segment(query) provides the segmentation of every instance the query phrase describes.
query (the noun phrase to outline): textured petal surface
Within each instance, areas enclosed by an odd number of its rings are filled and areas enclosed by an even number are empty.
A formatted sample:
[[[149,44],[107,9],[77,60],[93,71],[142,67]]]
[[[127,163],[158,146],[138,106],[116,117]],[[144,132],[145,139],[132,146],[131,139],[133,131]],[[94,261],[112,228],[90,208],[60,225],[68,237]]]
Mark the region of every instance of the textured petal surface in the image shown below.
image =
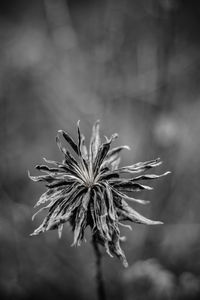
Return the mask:
[[[32,235],[36,235],[51,230],[57,229],[60,238],[66,221],[71,224],[74,235],[73,245],[80,245],[84,237],[84,231],[87,226],[91,227],[91,232],[97,242],[105,247],[106,251],[111,257],[114,255],[120,259],[126,268],[128,265],[125,255],[120,245],[121,239],[119,225],[131,229],[131,226],[120,222],[127,221],[149,225],[153,225],[162,224],[162,222],[151,220],[141,215],[126,202],[145,204],[149,203],[149,201],[136,198],[132,195],[127,195],[126,192],[136,193],[135,192],[152,190],[152,187],[140,183],[140,181],[153,180],[169,174],[169,171],[159,175],[153,174],[145,174],[130,178],[123,178],[122,174],[131,174],[143,172],[158,166],[162,163],[159,158],[154,160],[142,162],[119,168],[121,151],[130,147],[126,146],[120,146],[110,149],[112,143],[117,138],[117,134],[112,135],[110,139],[105,137],[106,141],[101,143],[99,131],[99,121],[97,121],[92,128],[92,134],[88,149],[85,144],[85,137],[80,131],[79,122],[77,123],[78,137],[77,143],[66,131],[59,130],[56,140],[59,149],[65,158],[60,162],[44,159],[47,164],[53,165],[53,167],[42,165],[37,165],[36,170],[43,172],[43,175],[35,176],[28,175],[32,181],[45,183],[47,190],[40,197],[35,206],[36,207],[42,207],[34,213],[33,219],[41,212],[47,212],[42,224],[34,231]],[[72,155],[68,149],[62,146],[60,137],[61,135],[74,152],[75,156]]]

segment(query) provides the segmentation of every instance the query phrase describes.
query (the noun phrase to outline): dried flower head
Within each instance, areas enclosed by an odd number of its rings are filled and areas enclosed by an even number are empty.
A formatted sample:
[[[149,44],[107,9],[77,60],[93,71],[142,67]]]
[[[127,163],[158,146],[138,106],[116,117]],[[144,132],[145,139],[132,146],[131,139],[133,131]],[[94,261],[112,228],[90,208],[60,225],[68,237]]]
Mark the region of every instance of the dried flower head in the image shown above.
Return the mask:
[[[93,126],[89,149],[85,147],[85,137],[80,132],[78,121],[78,143],[76,144],[69,134],[62,130],[59,130],[56,139],[57,144],[64,157],[62,162],[51,161],[44,158],[45,162],[54,166],[51,168],[45,165],[36,166],[37,169],[46,173],[45,175],[37,176],[28,176],[35,182],[45,181],[47,190],[40,198],[35,207],[48,202],[48,204],[35,213],[33,218],[41,211],[47,209],[48,213],[41,225],[34,231],[32,235],[36,235],[49,230],[58,229],[59,238],[61,236],[64,223],[69,221],[72,227],[74,234],[74,238],[73,245],[80,245],[83,238],[85,229],[89,224],[95,241],[105,246],[107,252],[111,257],[113,253],[122,260],[124,266],[127,266],[127,260],[120,246],[120,231],[119,226],[131,227],[120,222],[127,221],[150,225],[161,224],[162,222],[150,220],[141,215],[128,205],[126,201],[130,201],[142,204],[148,203],[148,201],[132,198],[123,192],[136,192],[144,190],[151,190],[151,187],[138,183],[141,180],[148,180],[155,179],[168,174],[169,172],[159,175],[152,174],[142,175],[127,179],[121,178],[121,174],[133,174],[148,170],[162,164],[159,159],[144,162],[140,162],[129,166],[119,167],[120,159],[119,154],[124,149],[129,149],[129,146],[124,146],[116,147],[110,150],[111,143],[117,138],[117,134],[113,134],[110,139],[105,136],[105,142],[101,143],[99,132],[99,120]],[[61,134],[76,154],[76,158],[65,148],[61,145],[59,134]]]

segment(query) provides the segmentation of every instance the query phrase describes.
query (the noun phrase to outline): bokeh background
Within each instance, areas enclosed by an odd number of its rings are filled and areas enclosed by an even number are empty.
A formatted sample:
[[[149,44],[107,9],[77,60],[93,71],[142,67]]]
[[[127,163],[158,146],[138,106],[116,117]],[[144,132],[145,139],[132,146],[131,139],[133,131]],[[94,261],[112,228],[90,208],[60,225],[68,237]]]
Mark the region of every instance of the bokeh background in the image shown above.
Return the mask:
[[[115,132],[119,133],[117,144],[129,144],[132,151],[124,151],[122,159],[123,164],[161,157],[164,162],[157,172],[171,170],[172,174],[153,183],[154,191],[140,194],[140,197],[151,200],[150,206],[141,207],[135,204],[136,209],[147,217],[164,221],[164,225],[155,227],[133,226],[133,232],[121,229],[127,240],[123,246],[131,267],[125,270],[117,259],[108,257],[103,251],[103,269],[108,299],[136,300],[167,299],[199,299],[200,289],[200,158],[200,1],[172,0],[69,0],[39,0],[33,1],[17,0],[3,0],[0,5],[0,298],[5,299],[96,299],[95,280],[95,262],[89,229],[87,233],[87,242],[78,248],[70,247],[73,237],[70,227],[65,227],[63,238],[59,241],[56,230],[33,238],[29,236],[42,220],[42,215],[32,222],[33,207],[40,194],[45,191],[44,186],[31,182],[27,176],[27,169],[34,175],[38,174],[33,166],[42,163],[42,157],[59,160],[61,156],[55,142],[55,136],[58,129],[65,129],[76,139],[76,123],[80,118],[82,131],[89,137],[93,121],[101,119],[101,133],[108,136]]]

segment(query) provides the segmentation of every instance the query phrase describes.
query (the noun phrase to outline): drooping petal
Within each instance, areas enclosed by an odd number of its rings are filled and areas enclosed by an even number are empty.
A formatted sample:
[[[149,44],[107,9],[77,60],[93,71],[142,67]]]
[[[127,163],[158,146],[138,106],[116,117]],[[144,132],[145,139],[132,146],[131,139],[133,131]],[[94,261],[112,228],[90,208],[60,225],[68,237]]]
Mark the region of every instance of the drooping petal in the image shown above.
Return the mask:
[[[104,192],[98,185],[97,187],[97,199],[99,206],[99,213],[100,217],[99,222],[101,225],[101,227],[105,236],[105,239],[110,240],[112,240],[111,239],[108,226],[108,219],[107,221],[108,215],[108,210],[106,204],[104,193]]]
[[[113,232],[112,238],[112,242],[109,242],[109,247],[112,253],[114,253],[122,262],[124,267],[128,267],[128,263],[125,255],[123,251],[120,246],[120,233],[119,228],[115,228]]]
[[[90,187],[84,196],[83,195],[82,201],[82,205],[78,210],[78,212],[76,216],[76,223],[74,231],[74,238],[73,245],[79,245],[81,240],[83,236],[83,232],[86,226],[87,214],[88,205],[90,200],[90,194],[91,192]]]
[[[93,196],[91,200],[91,206],[90,204],[91,213],[93,221],[93,233],[106,248],[108,244],[108,241],[111,240],[110,232],[110,228],[107,216],[108,215],[106,206],[105,201],[101,194],[97,193],[99,192],[95,190],[93,190]]]
[[[122,201],[122,207],[119,209],[118,210],[119,219],[122,220],[129,220],[134,222],[137,223],[149,225],[154,225],[163,224],[163,222],[159,221],[154,221],[143,216],[137,212],[132,208],[123,200]]]
[[[115,221],[116,220],[115,209],[114,210],[113,195],[112,190],[107,183],[103,183],[103,184],[105,187],[105,192],[107,201],[108,213],[108,214],[111,219],[111,220]]]

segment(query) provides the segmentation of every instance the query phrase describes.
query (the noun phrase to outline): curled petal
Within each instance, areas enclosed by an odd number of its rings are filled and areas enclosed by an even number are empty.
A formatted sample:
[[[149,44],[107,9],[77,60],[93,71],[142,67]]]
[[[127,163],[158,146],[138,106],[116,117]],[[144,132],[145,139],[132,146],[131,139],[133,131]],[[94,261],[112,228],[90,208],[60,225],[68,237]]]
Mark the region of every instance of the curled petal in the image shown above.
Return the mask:
[[[140,162],[133,165],[120,168],[117,170],[121,173],[136,173],[144,171],[154,167],[156,167],[162,164],[162,163],[158,157],[157,159],[149,161],[144,162]]]
[[[118,160],[119,156],[119,154],[123,149],[127,149],[130,150],[130,147],[125,145],[126,146],[122,146],[114,148],[108,152],[107,156],[106,157],[104,162],[101,167],[103,168],[104,167],[108,165],[113,163],[114,161]]]
[[[132,179],[131,180],[131,181],[146,180],[156,179],[167,175],[171,173],[172,172],[168,171],[162,174],[151,174],[138,176]]]
[[[134,222],[137,223],[149,225],[156,225],[163,224],[163,222],[159,221],[154,221],[147,218],[143,216],[137,212],[132,208],[123,200],[123,204],[121,209],[119,209],[118,213],[121,220],[129,220]]]

